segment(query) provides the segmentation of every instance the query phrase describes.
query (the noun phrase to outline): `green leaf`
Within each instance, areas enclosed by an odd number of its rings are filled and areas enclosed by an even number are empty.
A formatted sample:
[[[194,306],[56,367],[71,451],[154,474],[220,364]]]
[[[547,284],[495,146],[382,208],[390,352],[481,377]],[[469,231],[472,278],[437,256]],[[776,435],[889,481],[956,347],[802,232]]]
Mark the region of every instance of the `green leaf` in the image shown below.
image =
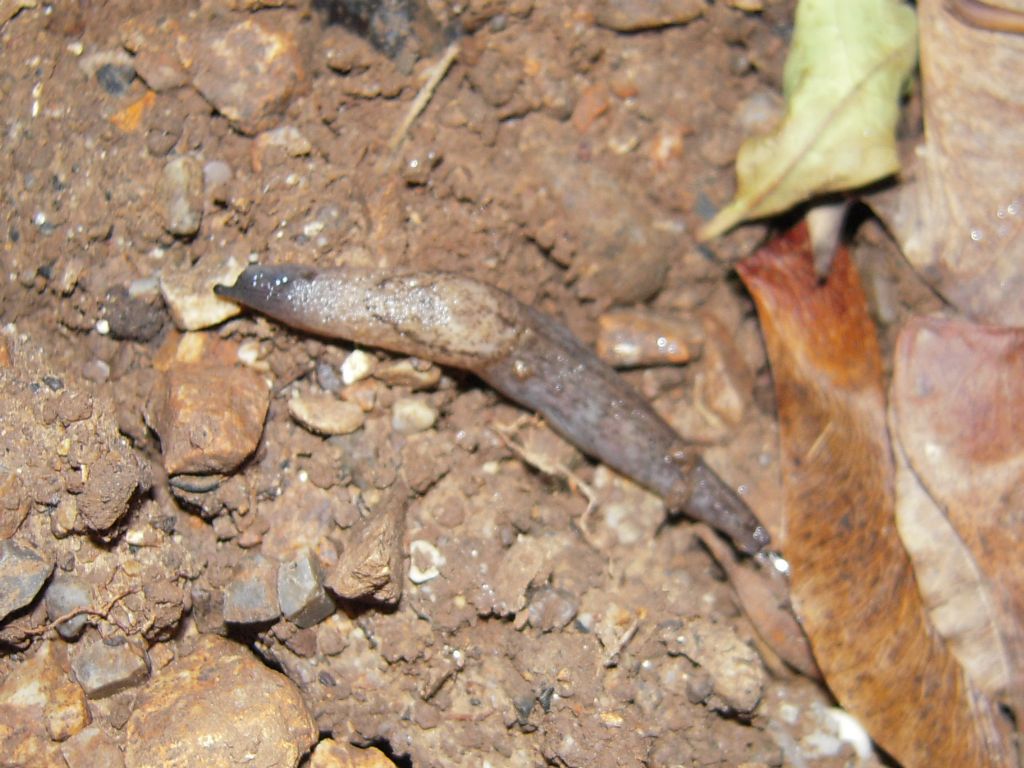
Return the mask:
[[[800,0],[797,7],[794,35],[784,73],[784,93],[788,110],[779,128],[771,135],[746,139],[737,156],[738,193],[734,200],[701,229],[697,236],[703,241],[717,236],[743,220],[777,214],[815,195],[860,187],[899,171],[895,134],[901,93],[917,59],[916,18],[913,9],[901,0]]]

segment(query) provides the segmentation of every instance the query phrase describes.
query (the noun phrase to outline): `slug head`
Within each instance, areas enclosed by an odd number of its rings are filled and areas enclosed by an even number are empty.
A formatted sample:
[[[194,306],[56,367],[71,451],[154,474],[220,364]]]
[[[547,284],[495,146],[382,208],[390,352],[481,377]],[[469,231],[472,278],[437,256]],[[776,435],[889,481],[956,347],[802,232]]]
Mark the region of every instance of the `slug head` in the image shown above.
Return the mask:
[[[216,285],[213,290],[217,295],[296,327],[317,330],[310,327],[310,311],[316,303],[312,298],[315,293],[315,283],[319,271],[306,265],[287,264],[271,266],[252,265],[246,268],[232,286]]]

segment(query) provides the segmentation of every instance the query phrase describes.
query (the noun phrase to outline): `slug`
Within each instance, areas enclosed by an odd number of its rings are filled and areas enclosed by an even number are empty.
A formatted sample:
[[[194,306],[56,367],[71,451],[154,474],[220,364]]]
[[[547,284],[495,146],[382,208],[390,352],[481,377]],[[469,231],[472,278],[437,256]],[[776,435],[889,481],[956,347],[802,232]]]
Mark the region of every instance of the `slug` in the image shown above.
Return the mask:
[[[561,324],[501,290],[468,277],[443,272],[395,273],[354,268],[322,269],[299,265],[263,266],[249,266],[232,286],[216,285],[215,293],[301,330],[323,336],[344,339],[470,371],[511,400],[542,415],[555,430],[586,453],[659,494],[671,512],[681,511],[722,531],[745,553],[754,554],[769,544],[769,535],[747,506],[653,409],[648,402]]]

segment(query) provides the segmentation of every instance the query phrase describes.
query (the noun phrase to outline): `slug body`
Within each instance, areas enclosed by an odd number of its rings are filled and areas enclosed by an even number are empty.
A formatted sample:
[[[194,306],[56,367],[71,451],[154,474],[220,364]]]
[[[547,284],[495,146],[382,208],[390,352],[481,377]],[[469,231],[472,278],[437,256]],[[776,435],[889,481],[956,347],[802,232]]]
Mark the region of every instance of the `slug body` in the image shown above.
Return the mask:
[[[273,267],[251,266],[244,271],[234,286],[217,286],[216,293],[301,330],[411,355],[470,371],[511,400],[541,414],[550,425],[578,448],[661,495],[671,511],[683,511],[723,531],[743,552],[756,553],[768,543],[768,535],[743,501],[726,485],[634,389],[559,323],[494,287],[466,277],[444,272],[390,273],[353,268],[319,269],[294,264]]]

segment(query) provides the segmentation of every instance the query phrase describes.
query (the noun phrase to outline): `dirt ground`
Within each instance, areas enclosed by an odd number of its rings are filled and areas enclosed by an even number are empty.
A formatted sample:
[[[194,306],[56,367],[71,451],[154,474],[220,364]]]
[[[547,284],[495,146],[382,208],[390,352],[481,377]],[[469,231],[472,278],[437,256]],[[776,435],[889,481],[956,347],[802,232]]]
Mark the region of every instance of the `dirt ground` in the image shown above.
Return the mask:
[[[307,336],[251,314],[203,316],[213,282],[227,282],[250,261],[451,270],[491,282],[560,319],[588,345],[612,306],[645,305],[702,327],[701,349],[687,364],[647,365],[622,372],[768,522],[777,519],[776,433],[771,382],[753,308],[730,268],[766,235],[756,224],[701,248],[691,234],[733,195],[732,161],[743,137],[774,120],[794,3],[441,0],[429,4],[436,21],[399,29],[385,53],[341,22],[338,5],[295,2],[11,2],[0,2],[0,193],[0,316],[4,337],[0,531],[18,562],[47,564],[31,587],[27,566],[2,583],[27,592],[0,620],[0,678],[10,678],[46,642],[69,646],[71,675],[86,691],[86,721],[131,765],[147,765],[130,741],[149,737],[137,719],[148,684],[187,655],[201,633],[228,636],[292,680],[323,739],[379,748],[401,766],[837,766],[879,764],[843,739],[827,693],[774,658],[744,615],[725,573],[686,519],[667,520],[659,499],[590,460],[470,375],[366,348]],[[288,619],[233,597],[246,588],[281,589],[275,568],[310,553],[326,574],[331,600]],[[884,332],[906,309],[892,246],[869,220],[856,232],[855,247]],[[350,592],[339,574],[367,543],[389,538],[402,559],[372,594]],[[90,686],[82,677],[89,643],[133,649],[145,669],[118,668],[111,684]],[[352,424],[334,429],[301,423],[301,405],[327,397]],[[20,764],[77,764],[53,729]],[[213,434],[172,437],[173,423],[206,408]],[[440,80],[404,134],[399,127],[432,71]],[[238,415],[239,429],[214,419],[241,406],[254,386],[254,411]],[[71,608],[84,626],[57,635],[49,623]],[[165,394],[183,381],[201,382],[186,405]],[[284,47],[272,53],[247,41],[255,33]],[[221,440],[240,457],[223,458],[203,442]],[[253,447],[245,448],[246,418],[257,424]],[[62,604],[73,582],[87,598]],[[375,540],[373,524],[386,516],[390,528]],[[455,53],[448,69],[433,70],[448,50]],[[625,29],[647,13],[646,29]]]

